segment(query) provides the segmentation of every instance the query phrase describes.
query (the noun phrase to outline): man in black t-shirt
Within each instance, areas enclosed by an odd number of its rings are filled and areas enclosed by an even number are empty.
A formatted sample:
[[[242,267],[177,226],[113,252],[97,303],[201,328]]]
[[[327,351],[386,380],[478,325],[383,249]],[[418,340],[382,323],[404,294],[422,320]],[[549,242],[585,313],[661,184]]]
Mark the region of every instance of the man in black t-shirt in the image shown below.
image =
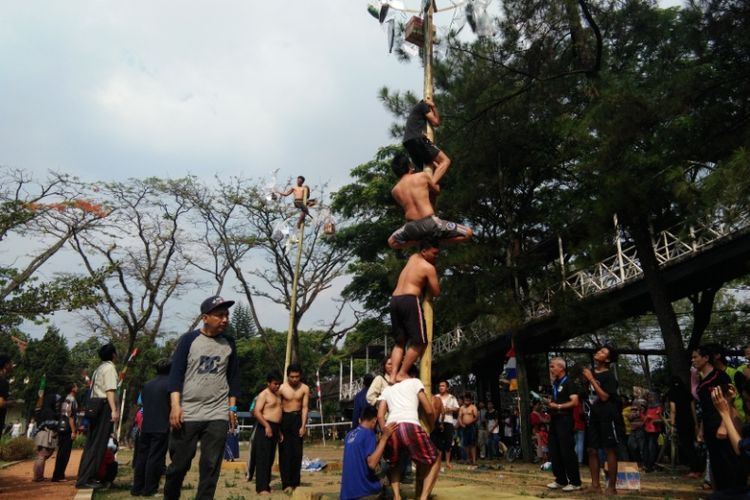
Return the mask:
[[[171,408],[170,394],[168,385],[171,363],[170,359],[161,359],[156,364],[156,376],[147,382],[144,386],[141,393],[143,405],[143,419],[140,436],[137,443],[138,448],[134,462],[134,476],[131,492],[131,496],[151,496],[156,494],[165,466],[165,459],[168,448],[168,442],[170,426],[169,420]]]
[[[10,357],[4,354],[0,354],[0,436],[2,436],[5,426],[5,422],[9,398],[9,383],[8,379],[13,369],[13,363]]]
[[[611,495],[616,494],[617,461],[616,449],[621,437],[618,431],[617,419],[620,418],[617,402],[618,384],[617,380],[609,369],[611,363],[616,361],[618,355],[611,346],[602,346],[597,349],[594,354],[595,367],[593,372],[587,368],[583,368],[583,376],[590,385],[589,406],[590,410],[587,428],[587,442],[588,460],[592,479],[591,492],[601,493],[600,478],[600,469],[598,457],[598,450],[603,448],[606,453],[608,473],[608,484],[606,494]]]
[[[546,486],[551,489],[561,489],[566,492],[581,490],[581,481],[577,456],[575,450],[573,410],[578,404],[578,389],[573,380],[569,378],[566,372],[566,363],[563,358],[555,357],[550,360],[549,367],[553,396],[544,400],[551,413],[551,417],[549,437],[549,451],[555,481]]]
[[[447,170],[451,162],[447,155],[428,139],[425,134],[427,122],[433,127],[439,127],[441,120],[437,108],[431,96],[427,96],[416,104],[407,118],[403,140],[403,144],[410,156],[414,165],[418,167],[431,166],[435,171],[442,170]]]

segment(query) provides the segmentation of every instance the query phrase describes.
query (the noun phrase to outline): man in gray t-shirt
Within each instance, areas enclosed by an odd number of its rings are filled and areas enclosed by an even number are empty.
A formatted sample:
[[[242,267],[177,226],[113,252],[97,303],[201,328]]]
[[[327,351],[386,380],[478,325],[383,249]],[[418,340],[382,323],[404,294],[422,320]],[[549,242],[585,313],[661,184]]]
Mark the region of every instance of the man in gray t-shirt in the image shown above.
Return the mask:
[[[235,301],[226,301],[218,296],[211,296],[201,304],[203,326],[199,329],[184,334],[179,340],[173,357],[168,386],[171,400],[170,423],[172,429],[169,446],[171,462],[167,469],[163,498],[170,500],[179,498],[184,477],[189,469],[199,440],[201,443],[201,454],[199,470],[199,482],[195,496],[196,500],[213,498],[219,476],[227,432],[236,427],[236,399],[240,392],[238,363],[233,339],[223,334],[229,320],[229,309]]]

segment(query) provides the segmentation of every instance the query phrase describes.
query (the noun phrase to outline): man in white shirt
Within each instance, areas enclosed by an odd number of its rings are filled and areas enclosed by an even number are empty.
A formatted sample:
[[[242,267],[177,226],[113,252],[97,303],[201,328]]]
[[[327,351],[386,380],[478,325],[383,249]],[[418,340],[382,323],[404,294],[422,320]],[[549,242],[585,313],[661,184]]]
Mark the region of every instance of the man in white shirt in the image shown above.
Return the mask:
[[[409,378],[386,388],[379,399],[378,418],[381,429],[392,423],[399,424],[396,430],[390,437],[386,451],[386,458],[390,466],[388,475],[393,490],[394,500],[400,500],[400,471],[398,465],[400,448],[407,448],[411,457],[417,464],[424,479],[420,500],[427,500],[436,482],[440,466],[440,455],[428,435],[420,426],[418,410],[421,406],[430,425],[434,422],[435,411],[425,392],[424,386],[418,378],[414,378],[416,374],[416,366],[408,372]]]
[[[438,394],[442,402],[442,409],[436,423],[435,427],[430,436],[433,442],[439,451],[443,452],[445,456],[445,465],[447,469],[452,469],[451,458],[451,451],[455,429],[456,421],[456,416],[460,406],[457,399],[453,395],[449,393],[449,384],[447,380],[440,380],[438,386],[439,393]]]

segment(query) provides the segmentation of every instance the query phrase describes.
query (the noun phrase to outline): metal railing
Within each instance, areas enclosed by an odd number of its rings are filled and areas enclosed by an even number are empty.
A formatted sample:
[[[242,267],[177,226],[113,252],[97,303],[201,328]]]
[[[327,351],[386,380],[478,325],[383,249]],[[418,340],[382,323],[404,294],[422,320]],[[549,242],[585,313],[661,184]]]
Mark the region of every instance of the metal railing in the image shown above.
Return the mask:
[[[572,292],[579,299],[585,299],[611,290],[643,277],[643,272],[635,246],[631,244],[623,246],[621,230],[615,219],[617,253],[591,266],[569,273],[563,271],[563,278],[560,283],[544,289],[537,298],[529,297],[525,302],[524,312],[527,320],[541,319],[553,313],[552,303],[555,296],[563,290]],[[725,239],[729,239],[750,229],[750,212],[741,212],[721,207],[705,221],[688,227],[678,225],[661,232],[653,238],[653,247],[659,266],[669,266],[704,251]],[[433,356],[437,357],[457,349],[496,338],[503,332],[481,327],[458,327],[433,340]],[[561,262],[566,261],[560,241]]]
[[[617,226],[617,253],[587,268],[576,271],[570,274],[564,273],[565,277],[561,284],[547,288],[540,300],[532,301],[526,309],[526,318],[533,319],[551,314],[551,299],[562,289],[572,291],[580,300],[612,289],[642,277],[643,271],[634,245],[621,246],[620,230]],[[652,243],[659,266],[668,266],[706,250],[722,240],[730,238],[750,228],[750,212],[734,212],[725,208],[720,208],[708,220],[688,227],[678,225],[661,232],[654,238]]]

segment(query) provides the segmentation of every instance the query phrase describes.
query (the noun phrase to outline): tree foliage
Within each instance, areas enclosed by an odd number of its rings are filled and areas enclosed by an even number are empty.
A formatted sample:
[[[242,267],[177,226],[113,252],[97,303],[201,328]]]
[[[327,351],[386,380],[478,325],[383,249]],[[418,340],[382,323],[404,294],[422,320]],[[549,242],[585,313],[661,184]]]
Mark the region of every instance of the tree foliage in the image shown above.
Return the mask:
[[[443,181],[437,215],[472,226],[475,241],[444,250],[439,262],[444,292],[436,303],[437,333],[490,314],[500,329],[523,322],[523,307],[565,273],[612,254],[613,216],[618,215],[626,242],[636,245],[673,373],[687,378],[688,359],[680,323],[670,302],[651,243],[654,231],[710,216],[720,204],[746,210],[750,97],[746,6],[740,1],[692,2],[683,8],[661,9],[653,2],[644,0],[580,2],[591,15],[587,20],[572,2],[507,1],[494,38],[468,42],[449,37],[447,55],[434,64],[435,94],[444,122],[436,132],[436,142],[454,161]],[[396,146],[381,149],[372,161],[352,170],[353,182],[336,193],[334,206],[340,213],[358,219],[342,241],[354,248],[358,260],[351,267],[354,277],[346,292],[381,313],[406,256],[386,248],[385,237],[401,224],[401,217],[388,192],[395,181],[386,168]],[[401,123],[418,97],[384,88],[380,98],[398,119],[391,132],[400,138]],[[556,241],[562,236],[566,252],[564,270],[559,266]],[[735,179],[737,184],[722,190],[723,179]]]
[[[83,184],[72,176],[51,172],[45,180],[38,180],[21,170],[0,167],[0,244],[3,251],[20,257],[14,262],[0,266],[0,329],[20,325],[24,320],[41,321],[55,310],[73,310],[94,305],[100,300],[95,287],[96,279],[67,273],[58,273],[51,279],[41,280],[38,272],[70,239],[75,234],[82,234],[96,226],[110,214],[106,205],[95,201]],[[101,271],[92,270],[97,277]]]

